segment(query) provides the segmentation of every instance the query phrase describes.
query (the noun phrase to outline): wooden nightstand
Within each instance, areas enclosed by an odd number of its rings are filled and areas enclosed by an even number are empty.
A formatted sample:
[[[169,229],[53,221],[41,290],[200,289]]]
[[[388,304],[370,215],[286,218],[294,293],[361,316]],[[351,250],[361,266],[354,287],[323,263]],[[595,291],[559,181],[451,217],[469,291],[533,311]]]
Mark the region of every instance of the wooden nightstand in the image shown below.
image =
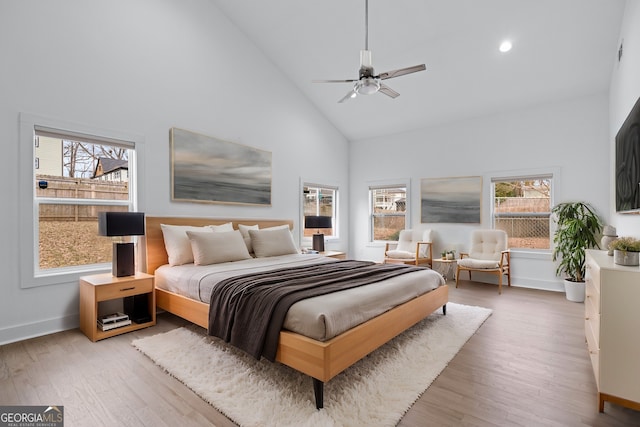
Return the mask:
[[[328,257],[337,258],[335,259],[345,260],[346,258],[346,254],[345,252],[337,251],[323,251],[325,252],[320,252],[321,255]]]
[[[155,325],[156,321],[155,306],[154,276],[144,273],[138,272],[134,276],[116,277],[109,273],[86,276],[80,277],[80,329],[93,342],[124,333]],[[136,323],[106,331],[99,330],[97,323],[100,302],[144,295],[147,295],[148,310],[151,320],[143,323]],[[101,315],[110,313],[100,313]]]

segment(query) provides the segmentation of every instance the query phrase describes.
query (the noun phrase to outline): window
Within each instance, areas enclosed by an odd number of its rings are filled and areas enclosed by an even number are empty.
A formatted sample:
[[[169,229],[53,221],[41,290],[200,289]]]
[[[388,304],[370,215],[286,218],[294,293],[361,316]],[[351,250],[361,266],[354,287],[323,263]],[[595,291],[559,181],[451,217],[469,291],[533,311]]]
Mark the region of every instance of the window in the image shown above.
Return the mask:
[[[552,202],[552,175],[542,175],[538,176],[497,178],[491,179],[493,196],[492,213],[493,228],[507,231],[508,237],[508,246],[512,248],[535,249],[550,249],[551,236],[549,224]]]
[[[308,183],[304,183],[302,192],[303,214],[302,226],[304,239],[310,237],[318,231],[315,229],[308,229],[304,227],[304,216],[328,216],[332,217],[333,228],[320,230],[327,237],[337,238],[337,198],[338,188],[324,185],[317,185]]]
[[[407,223],[406,215],[408,211],[407,194],[407,189],[408,185],[377,185],[369,187],[370,209],[370,241],[385,241],[398,240],[400,231],[404,229]]]
[[[99,211],[128,211],[137,210],[135,162],[143,145],[140,137],[129,137],[113,133],[114,137],[104,136],[104,132],[77,125],[71,125],[44,118],[21,114],[21,162],[30,162],[31,167],[25,167],[20,179],[23,196],[20,201],[21,217],[20,228],[25,237],[20,242],[22,280],[21,287],[29,287],[64,282],[90,272],[107,269],[112,257],[112,242],[109,238],[98,236],[97,215]]]

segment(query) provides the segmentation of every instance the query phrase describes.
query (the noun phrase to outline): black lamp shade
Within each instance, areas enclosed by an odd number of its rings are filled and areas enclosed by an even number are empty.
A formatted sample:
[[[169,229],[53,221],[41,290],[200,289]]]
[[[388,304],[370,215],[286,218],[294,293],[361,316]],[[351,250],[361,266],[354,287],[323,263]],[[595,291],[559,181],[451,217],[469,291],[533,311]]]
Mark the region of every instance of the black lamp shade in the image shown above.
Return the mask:
[[[102,236],[125,236],[144,235],[144,213],[140,212],[98,212],[98,234]]]
[[[328,229],[332,228],[332,216],[305,216],[305,228]]]

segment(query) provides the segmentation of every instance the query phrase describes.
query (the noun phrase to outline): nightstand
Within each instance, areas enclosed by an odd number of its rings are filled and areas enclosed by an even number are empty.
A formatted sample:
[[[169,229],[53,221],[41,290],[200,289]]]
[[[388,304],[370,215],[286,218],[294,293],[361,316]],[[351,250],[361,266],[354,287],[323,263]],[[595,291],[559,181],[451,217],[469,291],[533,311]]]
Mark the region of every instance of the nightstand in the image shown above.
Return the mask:
[[[80,277],[80,329],[90,340],[95,341],[155,325],[156,321],[155,306],[154,277],[145,273],[137,272],[134,276],[116,277],[109,273],[86,276]],[[131,297],[135,298],[146,295],[147,307],[150,320],[143,323],[137,323],[105,331],[99,329],[97,323],[99,315],[110,314],[99,312],[99,302],[121,299]]]
[[[345,260],[346,258],[346,254],[345,252],[337,251],[323,251],[325,252],[320,252],[321,255],[328,257],[337,258],[335,259]]]

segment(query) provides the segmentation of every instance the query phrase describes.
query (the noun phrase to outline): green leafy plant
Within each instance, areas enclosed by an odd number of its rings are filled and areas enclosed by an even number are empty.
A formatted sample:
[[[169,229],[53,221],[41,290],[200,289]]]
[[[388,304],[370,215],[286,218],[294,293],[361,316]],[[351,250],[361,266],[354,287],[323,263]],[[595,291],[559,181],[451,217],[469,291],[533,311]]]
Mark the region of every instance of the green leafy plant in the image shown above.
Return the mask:
[[[609,244],[609,249],[614,250],[633,252],[640,252],[640,240],[630,237],[620,237],[615,240]]]
[[[556,205],[552,210],[557,226],[554,237],[553,261],[559,261],[556,271],[557,276],[565,275],[567,280],[578,282],[584,282],[585,268],[585,250],[589,248],[599,248],[597,237],[602,229],[602,222],[591,205],[583,202],[568,202]]]

